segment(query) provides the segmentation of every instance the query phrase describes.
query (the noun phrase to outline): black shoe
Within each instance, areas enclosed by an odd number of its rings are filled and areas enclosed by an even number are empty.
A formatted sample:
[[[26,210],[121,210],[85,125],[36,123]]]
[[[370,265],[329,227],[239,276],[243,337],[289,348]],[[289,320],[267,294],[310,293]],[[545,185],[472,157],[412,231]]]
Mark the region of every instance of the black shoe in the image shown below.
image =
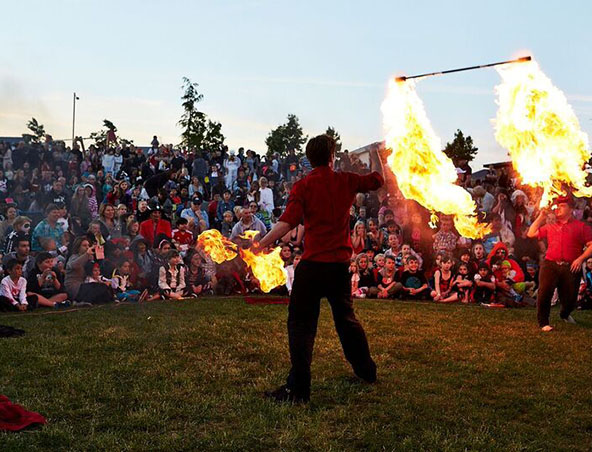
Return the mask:
[[[281,402],[300,403],[304,404],[309,402],[310,398],[309,396],[302,396],[296,393],[285,384],[274,391],[268,391],[264,392],[264,397],[272,400],[276,402]]]
[[[354,374],[359,378],[367,382],[368,383],[375,383],[377,380],[376,366],[373,362],[372,365],[367,369],[363,370],[354,368]]]

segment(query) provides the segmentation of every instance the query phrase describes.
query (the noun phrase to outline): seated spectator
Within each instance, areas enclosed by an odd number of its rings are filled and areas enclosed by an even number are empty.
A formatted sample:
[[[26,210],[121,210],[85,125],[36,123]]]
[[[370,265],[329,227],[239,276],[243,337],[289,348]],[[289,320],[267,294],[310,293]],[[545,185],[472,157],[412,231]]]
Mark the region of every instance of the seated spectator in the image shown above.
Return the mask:
[[[293,252],[291,264],[285,267],[286,273],[286,287],[289,295],[290,294],[293,286],[295,270],[301,260],[302,256],[302,251]]]
[[[148,296],[148,290],[144,289],[142,292],[133,286],[132,281],[131,268],[131,262],[127,259],[122,259],[118,267],[113,272],[111,279],[111,287],[113,290],[117,301],[123,301],[142,302]]]
[[[453,221],[451,217],[447,216],[441,216],[440,223],[440,229],[433,237],[433,248],[435,252],[444,252],[453,255],[457,245],[457,236],[453,230]]]
[[[23,275],[26,279],[30,271],[35,266],[35,259],[30,254],[30,243],[28,235],[21,232],[16,234],[13,241],[16,247],[14,251],[3,256],[2,263],[5,267],[10,260],[15,259],[23,266]]]
[[[31,271],[27,279],[27,296],[36,296],[38,301],[38,306],[53,307],[66,307],[71,305],[67,298],[67,294],[63,286],[60,272],[55,272],[54,265],[55,258],[49,252],[40,252],[35,259],[35,265]]]
[[[8,275],[1,280],[0,285],[0,311],[23,311],[35,309],[37,306],[37,297],[33,296],[27,296],[27,281],[22,275],[22,266],[15,258],[6,264],[5,269]]]
[[[212,294],[211,278],[207,275],[202,257],[199,252],[192,250],[185,259],[186,266],[185,279],[189,297],[190,296],[198,296],[206,294]]]
[[[182,255],[185,255],[194,242],[194,238],[192,233],[188,229],[188,220],[182,217],[177,219],[176,224],[176,228],[172,232],[172,240],[176,248],[180,250]]]
[[[140,235],[146,239],[149,244],[153,247],[157,245],[155,242],[157,237],[162,234],[166,236],[168,239],[172,239],[172,231],[170,222],[161,218],[162,214],[162,207],[157,203],[150,206],[150,219],[143,221],[140,225]]]
[[[403,288],[400,282],[396,281],[395,276],[396,275],[395,260],[392,256],[387,256],[385,259],[385,266],[379,274],[379,278],[377,286],[378,288],[378,292],[377,297],[380,299],[394,298],[397,293]]]
[[[33,252],[38,252],[43,250],[40,242],[40,238],[50,238],[54,240],[57,246],[62,246],[62,243],[64,231],[57,223],[57,222],[61,215],[61,209],[54,203],[48,205],[45,210],[46,218],[39,223],[35,228],[33,232],[31,245]]]
[[[6,235],[4,242],[4,249],[3,253],[6,255],[15,251],[17,237],[21,237],[23,236],[27,237],[30,242],[32,221],[29,217],[23,216],[19,216],[15,218],[12,226],[12,230]]]
[[[231,240],[235,240],[241,236],[247,231],[256,231],[260,233],[256,236],[256,240],[259,240],[264,237],[267,232],[267,229],[263,223],[257,217],[252,214],[252,208],[246,207],[241,210],[241,217],[240,221],[236,223],[232,230],[230,238]]]
[[[181,217],[188,220],[188,230],[192,232],[195,238],[203,231],[209,229],[209,221],[208,216],[202,209],[203,198],[198,194],[192,198],[191,204],[181,212]]]
[[[402,298],[412,300],[420,300],[429,299],[430,291],[427,280],[422,270],[420,270],[419,261],[416,256],[410,255],[407,259],[407,269],[401,274],[400,281],[402,288],[401,293]]]
[[[353,250],[353,255],[357,256],[366,248],[368,238],[364,221],[357,221],[354,227],[353,232],[351,237],[351,241]]]
[[[95,245],[91,246],[89,241],[85,236],[76,238],[72,246],[72,253],[67,262],[66,267],[66,273],[64,283],[69,299],[81,303],[100,304],[110,302],[113,298],[110,288],[103,284],[93,283],[85,283],[86,274],[85,267],[88,262],[95,262]]]
[[[466,262],[461,262],[458,266],[458,272],[452,284],[452,288],[458,293],[458,299],[463,303],[469,303],[470,299],[470,294],[473,284],[471,280],[471,275],[469,271],[469,266]]]
[[[474,276],[474,288],[471,295],[472,302],[477,303],[489,304],[494,301],[496,282],[495,278],[491,272],[489,266],[485,263],[480,263],[477,272]]]
[[[454,280],[454,276],[452,272],[453,264],[452,258],[448,255],[443,255],[441,259],[440,268],[434,272],[434,289],[430,295],[435,302],[446,303],[456,302],[458,299],[458,293],[452,290],[452,283]]]
[[[233,229],[236,223],[234,221],[234,216],[232,211],[226,211],[223,215],[223,219],[221,227],[221,232],[224,237],[229,238],[230,238]]]
[[[162,299],[180,299],[187,295],[190,290],[186,290],[185,273],[185,269],[182,263],[181,257],[178,251],[174,250],[170,250],[166,256],[167,263],[159,267],[159,274],[158,285]]]
[[[227,211],[231,211],[234,209],[235,205],[234,201],[231,198],[231,193],[228,189],[223,192],[223,198],[217,205],[217,219],[220,225],[221,225],[224,220],[224,213]]]

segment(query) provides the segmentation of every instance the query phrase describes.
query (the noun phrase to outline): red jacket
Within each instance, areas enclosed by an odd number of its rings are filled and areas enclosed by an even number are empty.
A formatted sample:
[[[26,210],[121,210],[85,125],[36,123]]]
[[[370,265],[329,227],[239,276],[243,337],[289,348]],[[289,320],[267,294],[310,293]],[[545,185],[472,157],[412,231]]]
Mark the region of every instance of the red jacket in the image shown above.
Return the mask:
[[[314,169],[303,179],[295,183],[290,193],[285,212],[279,220],[290,224],[293,229],[304,219],[305,243],[303,259],[321,262],[349,262],[352,254],[352,249],[350,233],[350,208],[357,193],[375,190],[383,185],[384,180],[380,174],[376,172],[364,176],[353,173],[345,172],[335,172],[327,166],[322,166]]]
[[[161,234],[166,235],[170,240],[172,237],[172,233],[170,221],[159,219],[155,229],[153,219],[147,219],[140,224],[139,234],[143,236],[148,242],[154,246],[158,246],[158,244],[154,243],[155,238]]]

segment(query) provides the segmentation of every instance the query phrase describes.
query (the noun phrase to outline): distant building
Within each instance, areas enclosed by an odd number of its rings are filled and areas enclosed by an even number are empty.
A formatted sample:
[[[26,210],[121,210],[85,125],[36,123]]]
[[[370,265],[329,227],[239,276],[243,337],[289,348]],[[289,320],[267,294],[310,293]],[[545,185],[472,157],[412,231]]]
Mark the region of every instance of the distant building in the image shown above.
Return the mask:
[[[351,155],[356,155],[359,157],[360,161],[364,163],[369,166],[370,164],[370,160],[369,156],[371,151],[374,149],[380,150],[384,148],[385,141],[378,141],[356,149],[350,152]]]
[[[19,142],[24,141],[23,137],[21,136],[17,137],[0,137],[0,142],[8,143],[10,145],[14,145],[16,146]]]

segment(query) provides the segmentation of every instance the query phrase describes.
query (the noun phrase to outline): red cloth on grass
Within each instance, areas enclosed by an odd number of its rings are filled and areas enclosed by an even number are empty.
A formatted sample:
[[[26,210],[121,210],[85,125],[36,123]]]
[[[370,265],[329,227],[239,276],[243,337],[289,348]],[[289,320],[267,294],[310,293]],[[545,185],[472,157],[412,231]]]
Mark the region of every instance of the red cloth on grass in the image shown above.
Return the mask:
[[[9,431],[19,431],[33,424],[46,424],[46,419],[38,413],[29,411],[17,404],[13,404],[7,397],[0,395],[0,430]]]
[[[247,304],[289,304],[289,297],[254,297],[246,296],[245,300]]]

